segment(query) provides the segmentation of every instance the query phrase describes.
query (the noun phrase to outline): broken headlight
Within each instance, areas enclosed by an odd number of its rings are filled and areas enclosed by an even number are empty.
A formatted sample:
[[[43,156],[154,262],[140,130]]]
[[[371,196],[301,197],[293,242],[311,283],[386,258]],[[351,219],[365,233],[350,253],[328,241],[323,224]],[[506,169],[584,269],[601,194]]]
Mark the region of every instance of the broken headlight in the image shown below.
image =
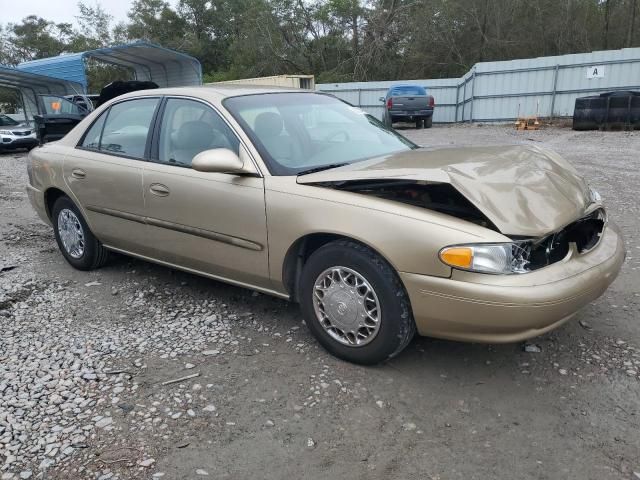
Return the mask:
[[[507,243],[457,245],[441,249],[439,256],[441,261],[447,265],[458,269],[481,273],[500,274],[508,274],[525,273],[530,271],[529,267],[532,243],[527,240]]]

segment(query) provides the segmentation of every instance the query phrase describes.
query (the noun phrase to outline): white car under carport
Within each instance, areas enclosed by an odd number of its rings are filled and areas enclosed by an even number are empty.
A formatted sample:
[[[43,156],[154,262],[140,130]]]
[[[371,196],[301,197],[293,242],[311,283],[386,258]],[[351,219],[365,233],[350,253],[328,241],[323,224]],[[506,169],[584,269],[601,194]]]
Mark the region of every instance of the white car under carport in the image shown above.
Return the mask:
[[[38,142],[35,131],[31,126],[25,123],[20,123],[8,116],[0,113],[0,151],[17,149],[22,148],[30,150],[39,144]]]

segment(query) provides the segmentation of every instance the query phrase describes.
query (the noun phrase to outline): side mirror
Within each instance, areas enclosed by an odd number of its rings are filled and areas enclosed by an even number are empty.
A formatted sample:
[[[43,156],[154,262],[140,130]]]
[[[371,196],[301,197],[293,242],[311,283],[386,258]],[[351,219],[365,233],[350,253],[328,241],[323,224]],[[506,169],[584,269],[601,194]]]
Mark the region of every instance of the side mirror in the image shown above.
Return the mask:
[[[224,148],[216,148],[201,152],[194,157],[191,164],[192,169],[202,172],[235,173],[245,173],[244,166],[244,162],[231,150]]]
[[[385,97],[379,97],[379,101],[384,103],[385,101]]]

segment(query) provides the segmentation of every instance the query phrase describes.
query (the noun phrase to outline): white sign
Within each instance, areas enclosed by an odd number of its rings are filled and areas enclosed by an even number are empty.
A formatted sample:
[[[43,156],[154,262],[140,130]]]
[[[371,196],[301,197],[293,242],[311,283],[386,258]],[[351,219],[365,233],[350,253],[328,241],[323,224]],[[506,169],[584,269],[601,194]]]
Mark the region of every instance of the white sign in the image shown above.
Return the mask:
[[[602,65],[598,66],[591,66],[587,67],[587,71],[586,75],[587,79],[602,78],[606,77],[605,76],[605,67]]]

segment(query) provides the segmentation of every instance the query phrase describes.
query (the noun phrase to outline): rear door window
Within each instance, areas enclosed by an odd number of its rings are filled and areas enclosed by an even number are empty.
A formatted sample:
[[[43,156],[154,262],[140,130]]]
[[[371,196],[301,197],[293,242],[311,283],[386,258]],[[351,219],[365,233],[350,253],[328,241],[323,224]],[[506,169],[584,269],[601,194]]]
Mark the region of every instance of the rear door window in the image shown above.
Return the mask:
[[[147,141],[155,111],[160,101],[160,98],[146,98],[125,101],[115,104],[110,109],[107,116],[98,150],[103,152],[136,158],[144,158]]]
[[[101,137],[103,128],[107,114],[105,111],[92,125],[85,135],[83,140],[80,146],[87,149],[95,150],[99,150]]]

